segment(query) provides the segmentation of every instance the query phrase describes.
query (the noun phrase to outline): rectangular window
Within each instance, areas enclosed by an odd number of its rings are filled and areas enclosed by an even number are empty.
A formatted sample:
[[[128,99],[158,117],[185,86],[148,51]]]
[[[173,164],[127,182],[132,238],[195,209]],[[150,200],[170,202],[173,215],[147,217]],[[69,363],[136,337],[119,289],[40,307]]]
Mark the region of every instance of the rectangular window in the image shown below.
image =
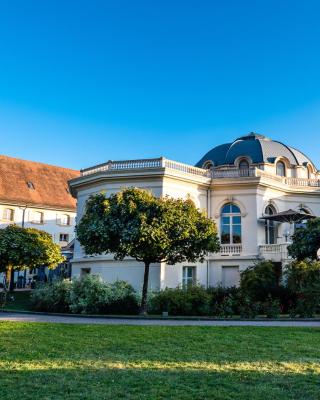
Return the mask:
[[[192,266],[184,266],[183,269],[182,282],[182,286],[185,288],[194,285],[196,282],[196,267]]]
[[[69,242],[69,234],[67,234],[61,233],[59,236],[59,241],[62,242]]]
[[[59,221],[60,225],[62,225],[66,226],[70,225],[70,216],[66,214],[64,214],[62,215],[61,216]]]
[[[42,224],[44,220],[43,215],[43,213],[38,211],[34,211],[30,212],[30,222],[33,223],[38,224]]]
[[[9,208],[5,208],[3,212],[3,220],[8,221],[14,221],[14,210]]]

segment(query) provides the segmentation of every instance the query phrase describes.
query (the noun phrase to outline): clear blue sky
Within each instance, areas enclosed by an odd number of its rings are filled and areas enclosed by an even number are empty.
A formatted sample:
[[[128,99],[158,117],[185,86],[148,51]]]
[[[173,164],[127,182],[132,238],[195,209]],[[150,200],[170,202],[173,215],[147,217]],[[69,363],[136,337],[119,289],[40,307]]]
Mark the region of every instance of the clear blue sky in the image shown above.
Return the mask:
[[[286,142],[304,151],[320,166],[320,1],[272,0],[247,1],[181,0],[100,0],[2,0],[0,4],[0,153],[75,168],[85,167],[111,159],[143,158],[163,155],[183,162],[194,163],[208,150],[216,145],[252,131]]]

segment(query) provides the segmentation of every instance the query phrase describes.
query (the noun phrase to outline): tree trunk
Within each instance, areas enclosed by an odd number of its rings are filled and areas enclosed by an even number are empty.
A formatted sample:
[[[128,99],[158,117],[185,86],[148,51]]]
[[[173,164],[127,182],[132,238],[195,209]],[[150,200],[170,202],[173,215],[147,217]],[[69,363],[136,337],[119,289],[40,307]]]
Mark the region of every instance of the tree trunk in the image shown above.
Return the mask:
[[[9,289],[10,293],[12,291],[14,291],[14,275],[15,271],[13,267],[11,267],[10,272],[10,278]]]
[[[140,315],[146,315],[147,313],[147,297],[148,289],[149,271],[150,263],[145,262],[144,280],[143,285],[142,296],[140,310]]]

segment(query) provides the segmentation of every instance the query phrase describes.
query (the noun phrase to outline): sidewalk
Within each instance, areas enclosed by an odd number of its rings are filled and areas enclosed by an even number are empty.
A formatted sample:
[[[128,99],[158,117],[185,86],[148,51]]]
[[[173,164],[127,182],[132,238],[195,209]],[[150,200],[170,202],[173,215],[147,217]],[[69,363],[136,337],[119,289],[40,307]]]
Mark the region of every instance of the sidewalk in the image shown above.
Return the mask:
[[[256,320],[249,321],[243,320],[185,320],[181,319],[177,320],[164,319],[118,318],[110,318],[80,317],[49,315],[43,315],[11,313],[5,312],[7,313],[0,313],[0,321],[31,322],[35,323],[39,322],[46,323],[84,324],[115,325],[158,326],[249,326],[272,327],[307,327],[320,328],[320,321],[305,320],[299,321],[295,320],[293,321],[287,320],[283,321],[279,320],[262,321]]]

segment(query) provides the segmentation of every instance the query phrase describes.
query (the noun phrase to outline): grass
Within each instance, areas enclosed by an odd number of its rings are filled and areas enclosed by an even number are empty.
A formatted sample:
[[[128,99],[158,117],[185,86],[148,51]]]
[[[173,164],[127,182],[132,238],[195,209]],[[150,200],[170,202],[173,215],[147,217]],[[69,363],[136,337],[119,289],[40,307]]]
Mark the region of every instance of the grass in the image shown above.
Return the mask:
[[[256,399],[300,399],[311,400],[320,398],[320,330],[304,328],[217,327],[168,327],[36,324],[0,322],[0,399],[50,399],[54,400],[71,399],[193,399],[241,400]]]

